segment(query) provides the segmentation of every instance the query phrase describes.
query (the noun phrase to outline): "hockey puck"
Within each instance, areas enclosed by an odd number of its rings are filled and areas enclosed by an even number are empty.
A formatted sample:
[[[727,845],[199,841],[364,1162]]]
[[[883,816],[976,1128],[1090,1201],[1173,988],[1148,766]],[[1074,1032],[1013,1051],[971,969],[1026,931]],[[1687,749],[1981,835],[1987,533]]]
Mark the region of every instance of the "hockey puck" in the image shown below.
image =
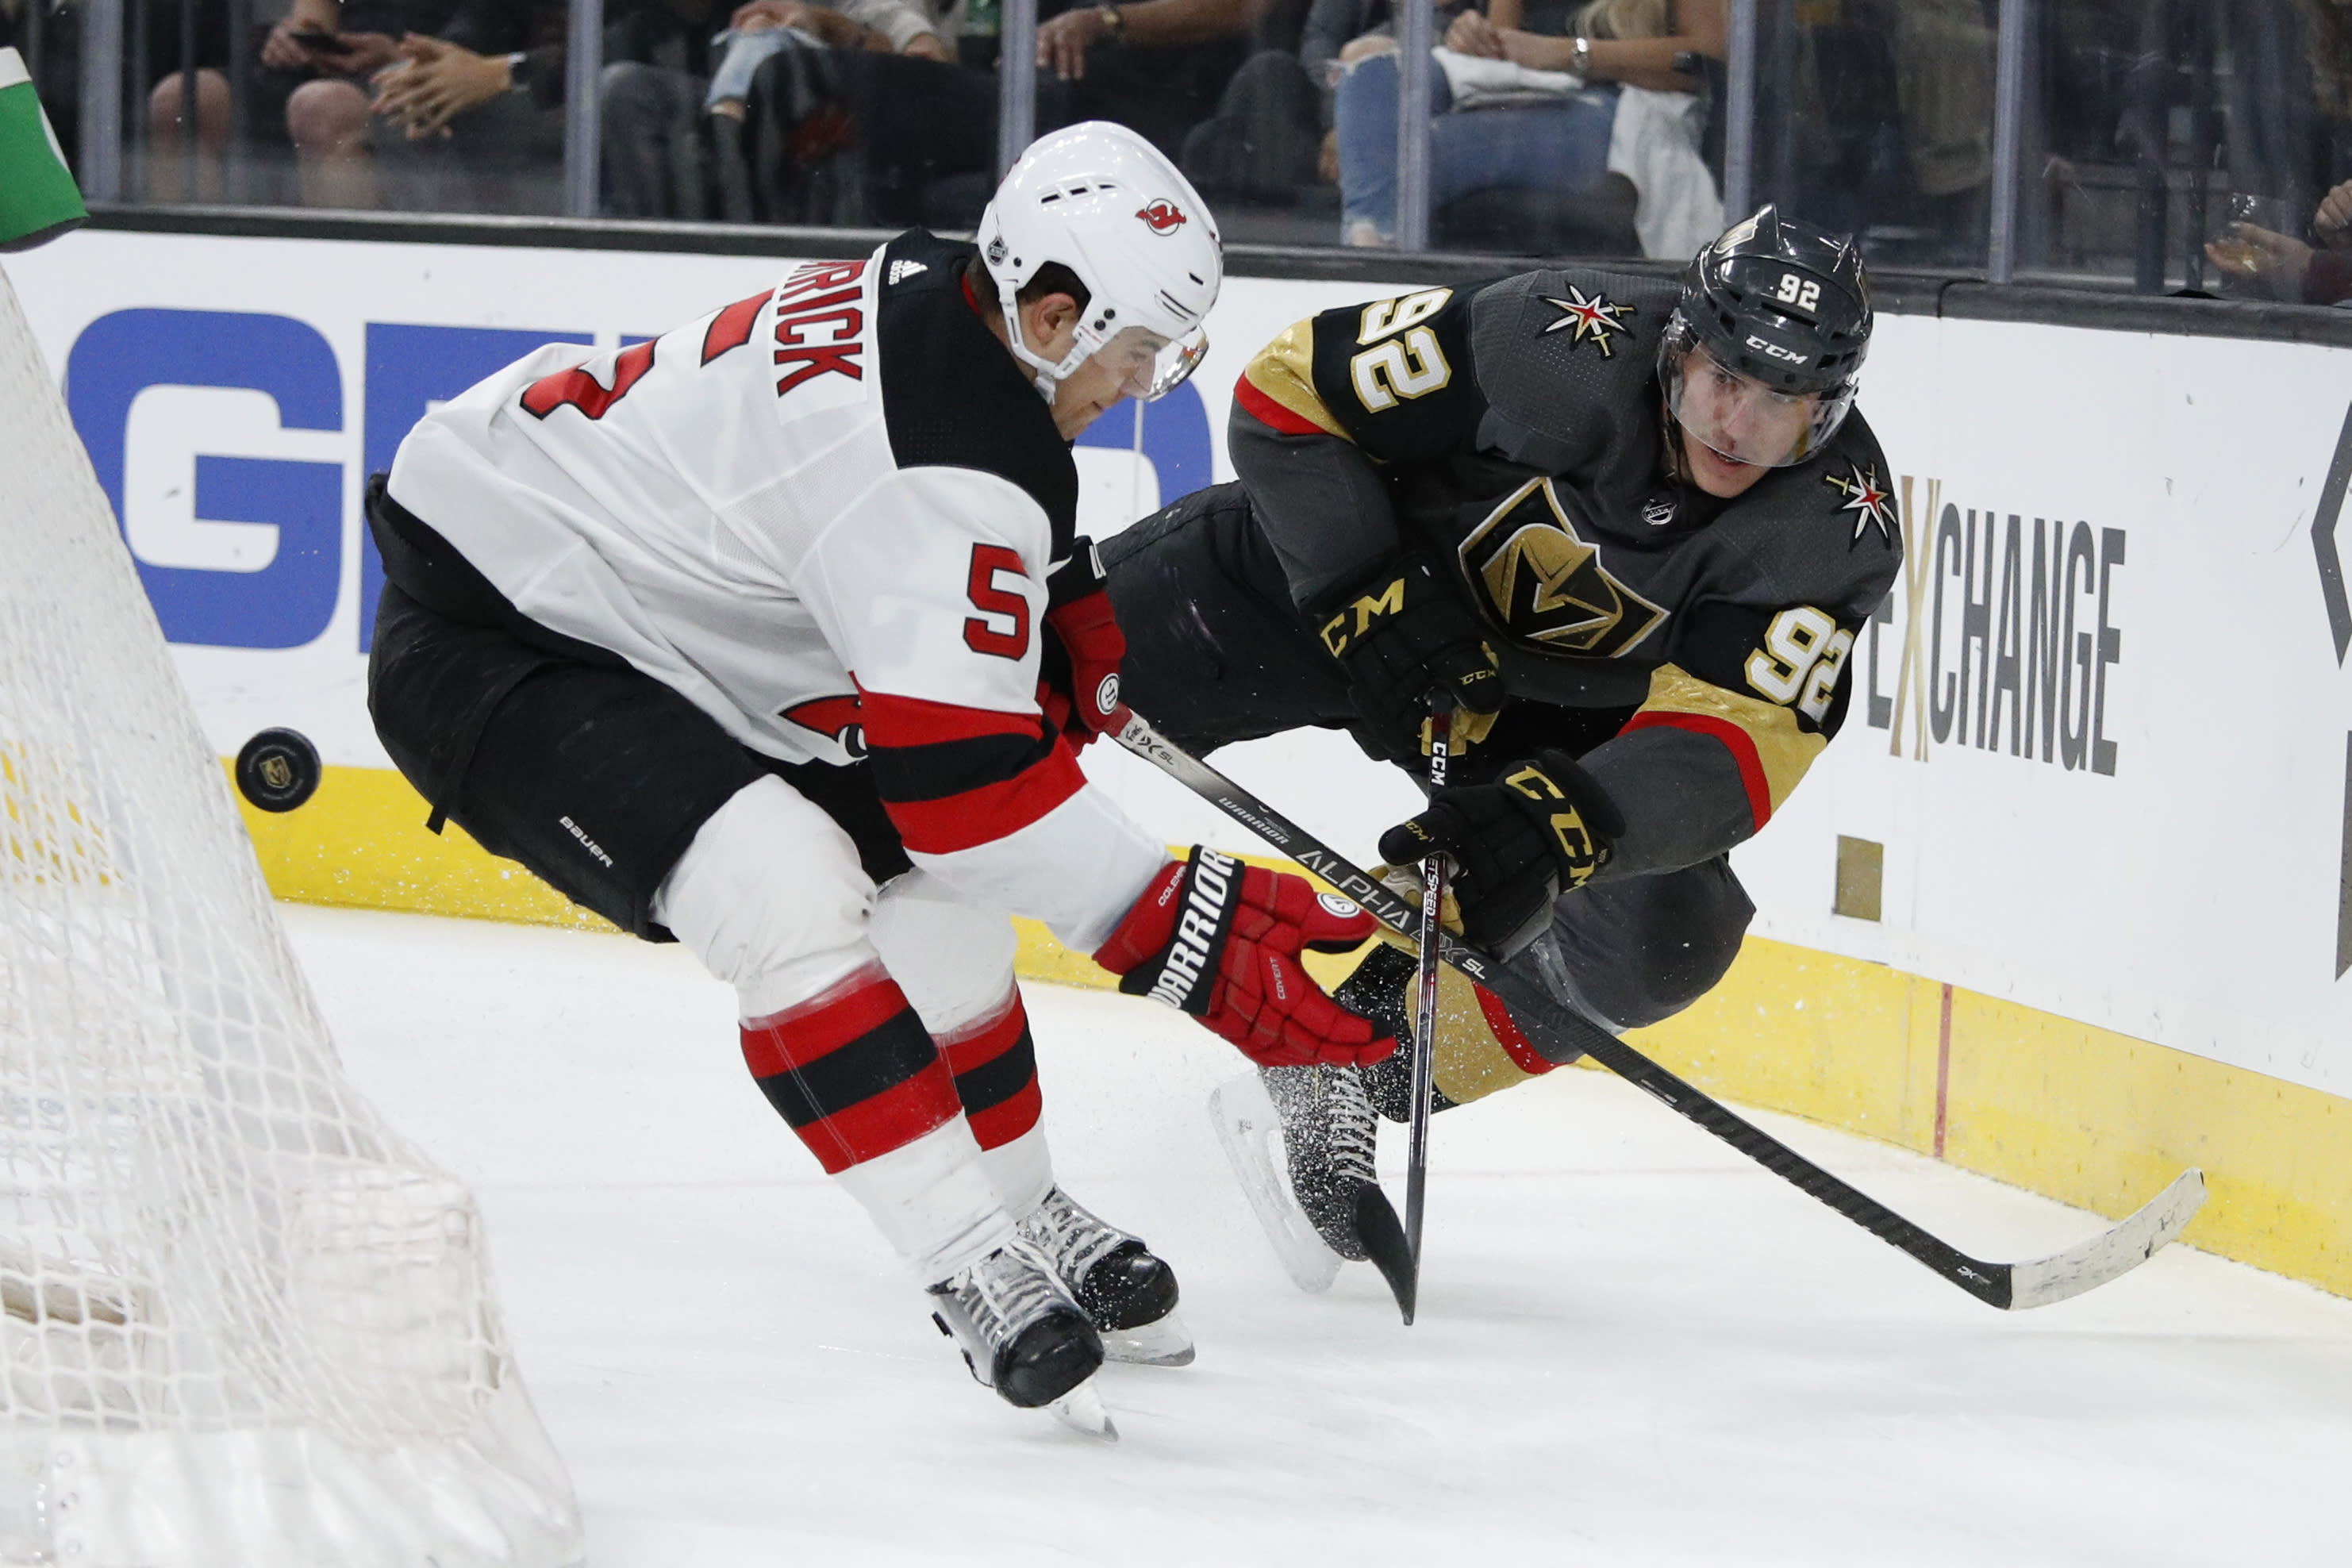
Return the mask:
[[[240,793],[257,808],[275,813],[290,812],[309,801],[318,786],[323,771],[318,751],[305,736],[289,728],[272,728],[258,732],[245,744],[236,758],[234,775]]]

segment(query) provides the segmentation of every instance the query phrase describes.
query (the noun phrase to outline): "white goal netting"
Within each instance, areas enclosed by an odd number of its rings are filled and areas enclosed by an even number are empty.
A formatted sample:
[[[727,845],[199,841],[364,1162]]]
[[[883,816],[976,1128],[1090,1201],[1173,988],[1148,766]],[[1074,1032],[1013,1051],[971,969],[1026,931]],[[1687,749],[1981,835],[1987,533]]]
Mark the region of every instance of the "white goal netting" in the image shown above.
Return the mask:
[[[492,1291],[478,1215],[469,1193],[386,1126],[347,1081],[284,936],[218,763],[205,742],[112,518],[5,275],[0,273],[0,1563],[131,1568],[403,1568],[572,1564],[583,1554],[572,1489],[518,1378]]]

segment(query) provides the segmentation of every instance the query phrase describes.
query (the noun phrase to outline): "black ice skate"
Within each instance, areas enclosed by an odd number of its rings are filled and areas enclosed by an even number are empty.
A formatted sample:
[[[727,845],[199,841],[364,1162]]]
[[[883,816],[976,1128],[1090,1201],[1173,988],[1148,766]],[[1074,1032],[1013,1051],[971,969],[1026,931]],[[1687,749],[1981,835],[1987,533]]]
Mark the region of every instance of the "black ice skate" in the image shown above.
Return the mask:
[[[1378,1184],[1374,1166],[1379,1116],[1402,1121],[1410,1097],[1410,1048],[1403,1047],[1371,1068],[1271,1068],[1221,1087],[1212,1097],[1212,1114],[1223,1147],[1271,1244],[1296,1284],[1310,1292],[1328,1289],[1341,1260],[1372,1260],[1393,1287],[1411,1271],[1402,1224]],[[1405,1043],[1412,1027],[1405,1005],[1415,971],[1412,957],[1399,948],[1377,947],[1333,995],[1334,999]],[[1272,1146],[1278,1131],[1280,1163]]]
[[[1361,1072],[1341,1068],[1267,1068],[1224,1084],[1212,1095],[1211,1111],[1223,1148],[1276,1255],[1296,1284],[1311,1292],[1328,1289],[1341,1260],[1373,1260],[1385,1275],[1407,1259],[1402,1228],[1373,1171],[1378,1121]]]
[[[1089,1434],[1115,1439],[1118,1435],[1090,1380],[1104,1360],[1100,1337],[1042,1256],[1016,1238],[929,1289],[935,1301],[934,1322],[956,1342],[975,1378],[1017,1408],[1048,1407],[1061,1420]]]
[[[1068,1197],[1057,1184],[1018,1226],[1018,1234],[1049,1261],[1100,1335],[1107,1360],[1173,1367],[1191,1363],[1194,1346],[1176,1310],[1179,1292],[1175,1274],[1167,1263],[1151,1253],[1141,1239],[1109,1226]]]

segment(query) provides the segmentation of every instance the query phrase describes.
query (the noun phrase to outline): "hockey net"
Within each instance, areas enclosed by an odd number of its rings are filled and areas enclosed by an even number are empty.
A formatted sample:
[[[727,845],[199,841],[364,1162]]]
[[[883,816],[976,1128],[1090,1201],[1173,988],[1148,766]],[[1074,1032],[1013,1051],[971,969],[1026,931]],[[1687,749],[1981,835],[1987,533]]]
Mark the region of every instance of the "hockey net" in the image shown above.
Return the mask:
[[[346,1079],[282,931],[218,763],[204,740],[121,540],[5,274],[0,274],[0,1563],[280,1568],[571,1564],[583,1555],[576,1504],[513,1365],[491,1286],[478,1215],[469,1193],[391,1130]]]

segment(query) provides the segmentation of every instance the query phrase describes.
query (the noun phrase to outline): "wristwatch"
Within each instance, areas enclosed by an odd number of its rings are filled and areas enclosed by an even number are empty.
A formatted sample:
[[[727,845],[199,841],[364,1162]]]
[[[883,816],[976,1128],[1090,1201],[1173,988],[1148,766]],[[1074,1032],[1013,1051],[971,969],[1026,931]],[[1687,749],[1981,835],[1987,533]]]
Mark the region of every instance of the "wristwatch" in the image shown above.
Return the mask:
[[[504,58],[509,77],[509,90],[516,92],[528,92],[530,87],[530,57],[526,51],[516,51]]]
[[[1105,3],[1099,5],[1097,9],[1104,24],[1107,36],[1114,40],[1123,41],[1125,33],[1125,20],[1117,4]]]
[[[1579,36],[1573,38],[1573,72],[1580,78],[1589,77],[1591,58],[1591,41],[1588,37]]]

